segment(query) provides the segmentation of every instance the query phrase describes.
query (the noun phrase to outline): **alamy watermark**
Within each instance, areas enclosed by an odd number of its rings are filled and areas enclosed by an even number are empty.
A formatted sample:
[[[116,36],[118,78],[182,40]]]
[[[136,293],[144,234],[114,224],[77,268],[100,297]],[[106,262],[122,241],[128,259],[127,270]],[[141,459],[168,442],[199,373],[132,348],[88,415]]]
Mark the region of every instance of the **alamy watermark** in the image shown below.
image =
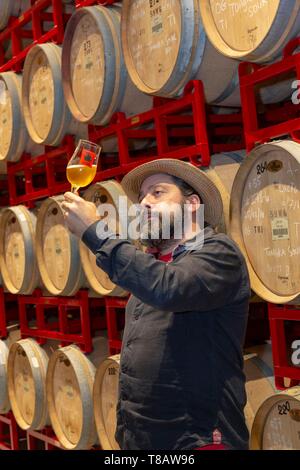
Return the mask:
[[[202,203],[197,210],[193,212],[191,210],[191,204],[185,203],[180,204],[176,203],[160,203],[151,208],[146,207],[139,204],[128,204],[128,198],[125,196],[119,196],[117,204],[103,203],[97,207],[97,212],[100,218],[96,230],[97,236],[102,239],[107,237],[137,241],[147,244],[147,240],[165,241],[174,239],[179,241],[185,239],[187,232],[189,236],[191,248],[197,241],[197,247],[201,248],[204,236],[203,232],[204,224],[204,206]],[[187,240],[185,244],[187,249],[189,249],[189,241]],[[197,229],[193,231],[193,227],[197,227]]]
[[[295,90],[292,94],[291,100],[294,105],[298,105],[300,102],[300,80],[294,80],[291,85],[292,89]]]
[[[296,366],[300,366],[300,340],[294,340],[291,346],[291,348],[294,352],[292,353],[291,360],[292,364]]]

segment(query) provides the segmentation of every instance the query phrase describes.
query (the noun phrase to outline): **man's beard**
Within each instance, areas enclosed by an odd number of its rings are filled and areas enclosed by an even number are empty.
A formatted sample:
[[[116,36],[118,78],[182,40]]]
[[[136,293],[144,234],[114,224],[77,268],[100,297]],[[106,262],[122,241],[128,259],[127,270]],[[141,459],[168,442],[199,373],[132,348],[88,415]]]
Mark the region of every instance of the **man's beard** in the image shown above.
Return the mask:
[[[176,207],[175,211],[171,211],[163,217],[162,212],[153,210],[145,209],[142,214],[140,226],[140,240],[141,244],[149,248],[161,248],[166,247],[171,244],[176,240],[180,241],[183,237],[184,217],[183,218],[184,210],[184,203],[183,201]],[[147,218],[151,215],[151,219]]]

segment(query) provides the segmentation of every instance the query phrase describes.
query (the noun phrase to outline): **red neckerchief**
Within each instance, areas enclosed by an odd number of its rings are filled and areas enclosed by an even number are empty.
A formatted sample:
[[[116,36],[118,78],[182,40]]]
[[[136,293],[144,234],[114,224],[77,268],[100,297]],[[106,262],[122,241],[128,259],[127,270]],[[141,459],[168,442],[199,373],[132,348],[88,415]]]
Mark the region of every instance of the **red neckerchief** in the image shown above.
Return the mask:
[[[167,262],[172,261],[173,257],[173,251],[170,252],[166,254],[161,254],[158,250],[157,248],[147,248],[145,253],[149,253],[154,255],[156,259],[161,260],[159,261]]]

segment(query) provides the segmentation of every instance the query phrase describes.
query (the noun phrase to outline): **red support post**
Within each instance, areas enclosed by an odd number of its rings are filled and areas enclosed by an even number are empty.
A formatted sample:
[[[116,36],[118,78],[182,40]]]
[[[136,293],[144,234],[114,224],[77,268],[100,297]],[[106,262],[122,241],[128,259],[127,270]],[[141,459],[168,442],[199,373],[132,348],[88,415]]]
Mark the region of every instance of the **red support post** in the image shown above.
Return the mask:
[[[125,318],[125,310],[128,299],[126,299],[115,297],[105,297],[106,317],[107,327],[109,346],[110,355],[118,354],[120,352],[122,344],[121,333],[120,328],[118,325],[119,314],[117,310],[122,309],[123,316],[121,324],[124,324]]]
[[[244,62],[239,65],[239,74],[241,98],[246,146],[247,152],[251,151],[256,144],[260,144],[285,135],[289,135],[293,138],[299,138],[300,124],[300,103],[295,104],[291,102],[283,104],[267,105],[264,107],[266,112],[259,114],[255,96],[255,88],[267,82],[276,79],[279,83],[281,78],[287,74],[295,73],[295,79],[300,80],[300,53],[294,53],[300,44],[300,37],[292,40],[285,48],[282,59],[270,65],[266,66]],[[288,109],[288,114],[284,113],[284,109]]]
[[[11,411],[5,415],[0,415],[0,450],[21,450],[21,439],[25,437],[25,433],[18,426],[14,417],[13,413]]]
[[[63,4],[61,0],[39,0],[32,4],[31,8],[26,11],[18,18],[11,18],[10,22],[5,30],[0,32],[0,73],[7,71],[13,70],[17,72],[21,72],[23,67],[23,63],[29,50],[35,45],[52,41],[60,45],[63,41],[65,26],[70,16],[69,14],[65,14]],[[12,44],[12,58],[6,61],[4,53],[5,49],[5,45],[9,40]],[[54,24],[51,29],[45,32],[44,24],[45,22]],[[24,38],[29,39],[29,44],[24,44]],[[52,13],[45,11],[50,7],[52,7]],[[31,25],[31,29],[27,28]]]

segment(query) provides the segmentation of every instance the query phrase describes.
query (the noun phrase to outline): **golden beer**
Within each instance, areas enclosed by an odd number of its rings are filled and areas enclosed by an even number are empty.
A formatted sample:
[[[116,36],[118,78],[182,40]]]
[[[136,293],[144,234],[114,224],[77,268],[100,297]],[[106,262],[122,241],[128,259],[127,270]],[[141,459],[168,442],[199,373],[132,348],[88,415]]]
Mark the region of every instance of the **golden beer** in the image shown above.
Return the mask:
[[[80,164],[75,164],[67,167],[67,178],[73,187],[79,188],[80,187],[84,187],[90,184],[93,180],[96,174],[97,166],[98,165],[88,166]]]

